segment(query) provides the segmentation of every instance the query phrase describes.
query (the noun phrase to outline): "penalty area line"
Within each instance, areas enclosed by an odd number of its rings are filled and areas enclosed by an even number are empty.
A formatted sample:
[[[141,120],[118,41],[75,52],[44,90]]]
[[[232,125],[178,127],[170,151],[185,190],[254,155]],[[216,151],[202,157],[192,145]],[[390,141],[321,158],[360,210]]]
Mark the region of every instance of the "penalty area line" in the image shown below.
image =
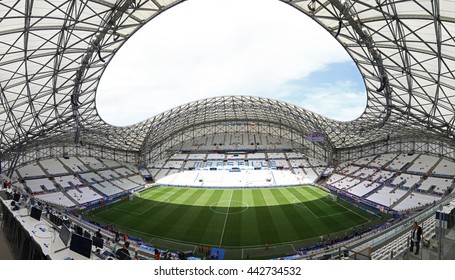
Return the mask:
[[[342,205],[337,202],[335,202],[335,203],[351,212],[361,217],[369,222],[371,222],[371,219],[369,219],[350,209]]]

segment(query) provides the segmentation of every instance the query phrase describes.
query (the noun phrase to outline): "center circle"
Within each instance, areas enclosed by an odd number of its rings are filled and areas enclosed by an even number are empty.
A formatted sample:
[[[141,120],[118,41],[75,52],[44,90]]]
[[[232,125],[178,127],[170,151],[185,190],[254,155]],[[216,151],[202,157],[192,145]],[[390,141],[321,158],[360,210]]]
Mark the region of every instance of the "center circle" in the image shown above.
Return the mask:
[[[241,213],[245,211],[249,208],[248,204],[242,201],[234,200],[222,200],[212,203],[210,206],[210,210],[215,213],[224,215],[227,214],[236,214]],[[240,206],[234,206],[236,205],[242,205]]]

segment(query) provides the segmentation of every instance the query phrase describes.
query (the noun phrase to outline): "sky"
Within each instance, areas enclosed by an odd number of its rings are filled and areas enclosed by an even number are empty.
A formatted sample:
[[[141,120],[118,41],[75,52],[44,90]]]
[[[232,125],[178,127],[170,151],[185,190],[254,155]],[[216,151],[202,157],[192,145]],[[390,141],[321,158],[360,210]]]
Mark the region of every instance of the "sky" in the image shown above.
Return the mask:
[[[236,95],[259,96],[284,101],[336,120],[347,121],[357,118],[364,111],[366,104],[366,91],[360,73],[350,57],[333,36],[304,14],[288,5],[276,0],[190,0],[182,3],[161,14],[144,26],[127,41],[113,58],[103,75],[97,91],[97,108],[100,115],[107,123],[120,126],[131,125],[188,102],[216,96]]]

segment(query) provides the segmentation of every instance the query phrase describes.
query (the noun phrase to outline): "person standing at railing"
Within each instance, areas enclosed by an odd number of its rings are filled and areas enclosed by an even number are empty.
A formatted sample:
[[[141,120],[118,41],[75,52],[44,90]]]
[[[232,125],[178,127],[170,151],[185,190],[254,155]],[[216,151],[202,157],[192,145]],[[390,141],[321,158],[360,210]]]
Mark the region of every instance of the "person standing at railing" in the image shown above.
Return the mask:
[[[412,226],[411,237],[411,241],[410,252],[413,252],[414,246],[416,247],[415,254],[416,256],[419,252],[420,242],[421,241],[422,233],[422,228],[418,225],[419,224],[415,221]]]

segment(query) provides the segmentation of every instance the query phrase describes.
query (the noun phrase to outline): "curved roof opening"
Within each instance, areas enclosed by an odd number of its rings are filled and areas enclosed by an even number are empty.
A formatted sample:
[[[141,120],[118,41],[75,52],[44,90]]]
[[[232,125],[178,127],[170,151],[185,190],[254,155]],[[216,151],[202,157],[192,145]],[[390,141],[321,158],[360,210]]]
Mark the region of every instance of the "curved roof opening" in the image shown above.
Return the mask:
[[[327,31],[301,12],[277,0],[192,0],[178,5],[158,16],[132,36],[117,53],[103,75],[97,91],[97,111],[106,122],[116,125],[130,125],[144,120],[181,104],[209,97],[229,95],[251,95],[281,100],[337,120],[345,121],[355,119],[364,111],[367,99],[364,83],[356,66],[345,50]]]

